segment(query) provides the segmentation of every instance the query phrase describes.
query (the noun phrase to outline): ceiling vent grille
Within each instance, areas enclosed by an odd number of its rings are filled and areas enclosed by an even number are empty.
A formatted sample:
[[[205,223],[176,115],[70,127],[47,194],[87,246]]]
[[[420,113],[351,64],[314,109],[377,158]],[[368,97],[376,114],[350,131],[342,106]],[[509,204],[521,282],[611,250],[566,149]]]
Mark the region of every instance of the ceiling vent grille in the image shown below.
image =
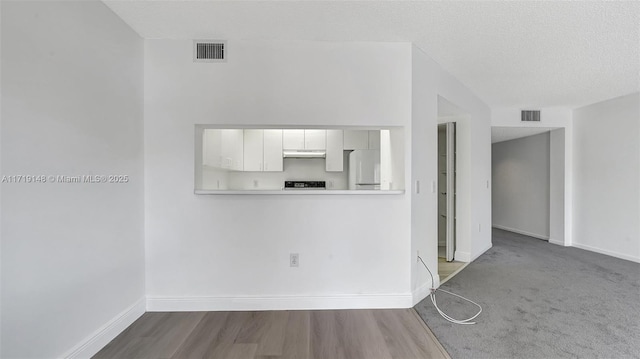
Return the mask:
[[[521,121],[532,122],[540,122],[540,111],[538,110],[523,110],[521,113]]]
[[[208,40],[194,40],[194,62],[226,62],[226,41]]]

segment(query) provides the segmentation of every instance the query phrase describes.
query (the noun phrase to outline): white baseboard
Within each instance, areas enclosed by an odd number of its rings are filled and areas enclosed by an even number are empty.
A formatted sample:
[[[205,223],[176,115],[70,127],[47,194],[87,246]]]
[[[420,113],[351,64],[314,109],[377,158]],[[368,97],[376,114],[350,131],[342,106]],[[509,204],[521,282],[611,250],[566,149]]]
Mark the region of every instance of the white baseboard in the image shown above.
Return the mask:
[[[493,224],[492,227],[495,228],[520,234],[540,239],[545,240],[549,240],[549,237],[547,236],[529,232],[508,227],[495,224]]]
[[[561,246],[567,246],[564,241],[560,241],[553,239],[550,238],[548,241],[549,243]]]
[[[637,257],[619,253],[591,246],[573,242],[572,245],[574,247],[590,251],[606,255],[622,259],[627,260],[638,263],[640,263],[640,257]]]
[[[467,262],[471,262],[471,254],[468,252],[464,252],[456,250],[454,253],[454,260],[456,261]]]
[[[64,358],[90,358],[103,348],[107,344],[123,331],[136,320],[145,313],[146,307],[144,296],[135,303],[113,318],[96,331],[90,335],[62,356]]]
[[[413,302],[413,306],[414,306],[418,303],[424,299],[430,294],[431,290],[431,284],[430,282],[426,282],[417,288],[412,292]],[[440,284],[440,276],[438,275],[434,275],[434,279],[435,283],[434,288],[439,288]]]
[[[242,311],[265,310],[310,310],[333,309],[371,309],[394,308],[412,308],[412,293],[404,294],[379,294],[357,295],[313,296],[267,296],[219,297],[147,297],[147,311]]]
[[[486,247],[482,249],[478,252],[474,254],[471,258],[470,262],[473,261],[490,249],[492,248],[492,243],[489,243]]]

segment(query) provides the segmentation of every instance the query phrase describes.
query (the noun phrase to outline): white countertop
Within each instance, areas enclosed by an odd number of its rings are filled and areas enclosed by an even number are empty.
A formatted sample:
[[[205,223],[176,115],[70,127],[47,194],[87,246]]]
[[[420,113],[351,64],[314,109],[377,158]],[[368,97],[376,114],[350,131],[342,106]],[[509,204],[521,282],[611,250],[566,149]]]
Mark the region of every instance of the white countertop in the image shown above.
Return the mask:
[[[404,194],[406,190],[195,190],[193,194],[202,195],[395,195]]]

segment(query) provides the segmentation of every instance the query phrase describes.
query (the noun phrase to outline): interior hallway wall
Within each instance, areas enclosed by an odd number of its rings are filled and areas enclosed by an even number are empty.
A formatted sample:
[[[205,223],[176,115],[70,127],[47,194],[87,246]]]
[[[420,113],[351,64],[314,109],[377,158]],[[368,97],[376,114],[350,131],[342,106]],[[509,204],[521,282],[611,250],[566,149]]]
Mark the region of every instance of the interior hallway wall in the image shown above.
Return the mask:
[[[2,145],[1,149],[2,175],[44,175],[47,183],[6,182],[2,184],[1,333],[3,358],[51,358],[69,355],[90,356],[144,311],[143,160],[143,40],[100,1],[2,1],[1,35],[2,57]],[[99,175],[128,175],[128,183],[53,183],[50,176]]]
[[[411,43],[314,42],[310,41],[243,41],[230,39],[227,43],[230,56],[226,63],[193,63],[192,40],[145,40],[145,208],[148,308],[154,310],[187,310],[398,307],[411,307],[410,198],[409,194],[391,195],[194,195],[194,129],[196,124],[264,126],[400,126],[400,136],[404,135],[405,168],[410,164],[411,100]],[[289,267],[289,253],[299,253],[299,268]],[[393,177],[409,189],[409,176]]]
[[[437,245],[438,241],[437,224],[438,213],[437,188],[438,172],[437,168],[438,98],[442,97],[460,109],[466,114],[463,119],[456,120],[458,161],[456,166],[458,173],[457,189],[458,193],[457,208],[456,256],[461,261],[472,261],[491,247],[491,194],[490,183],[491,173],[490,108],[472,92],[423,52],[414,46],[412,53],[412,100],[411,197],[412,279],[414,304],[418,302],[429,294],[429,289],[432,285],[430,276],[416,258],[417,251],[435,274],[435,286],[439,285],[437,274]]]
[[[575,155],[574,170],[574,186],[575,190],[574,205],[574,231],[573,246],[595,251],[634,261],[640,262],[640,94],[636,93],[580,108],[574,111],[574,151]]]
[[[540,134],[492,144],[492,212],[493,226],[499,228],[545,239],[549,239],[550,197],[550,134],[548,132]]]

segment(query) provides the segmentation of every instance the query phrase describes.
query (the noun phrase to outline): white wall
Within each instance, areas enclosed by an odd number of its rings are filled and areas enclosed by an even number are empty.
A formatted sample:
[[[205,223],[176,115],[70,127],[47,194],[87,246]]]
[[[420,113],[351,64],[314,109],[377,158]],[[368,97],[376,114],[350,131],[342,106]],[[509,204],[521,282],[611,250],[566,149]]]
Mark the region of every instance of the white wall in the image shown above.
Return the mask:
[[[451,75],[441,70],[438,80],[438,94],[467,113],[456,125],[457,137],[457,167],[459,171],[458,176],[457,190],[462,197],[466,197],[457,208],[457,216],[462,224],[457,224],[457,245],[462,251],[456,250],[456,255],[462,260],[474,260],[491,247],[491,113],[489,107],[473,93]],[[469,253],[469,257],[462,259],[463,252]]]
[[[2,326],[2,303],[3,299],[2,292],[2,266],[0,262],[0,357],[3,352]],[[0,2],[0,95],[2,92],[2,46],[2,42],[1,38],[2,36],[2,6]],[[3,231],[2,226],[2,191],[3,187],[0,183],[0,260],[1,262],[2,254],[2,235]],[[0,98],[0,150],[2,147],[2,103],[2,98]],[[0,175],[4,174],[2,163],[2,156],[0,152]]]
[[[422,51],[413,46],[412,57],[413,65],[412,88],[411,176],[412,200],[411,222],[412,227],[412,289],[414,293],[414,303],[428,295],[431,280],[425,269],[415,260],[418,251],[435,276],[436,285],[438,285],[437,268],[437,192],[431,190],[431,183],[437,183],[437,146],[438,96],[442,96],[469,115],[457,123],[458,139],[462,139],[463,145],[458,147],[458,157],[463,156],[467,165],[459,172],[458,191],[464,198],[457,209],[458,221],[457,245],[464,260],[472,261],[491,247],[491,191],[488,185],[490,181],[491,152],[490,147],[490,109],[474,94],[457,80],[445,71]],[[421,182],[419,194],[416,190],[416,182]]]
[[[492,116],[491,125],[497,127],[549,127],[558,128],[571,127],[572,110],[570,108],[558,107],[551,107],[549,108],[540,108],[541,113],[540,117],[541,121],[537,122],[525,122],[521,121],[521,111],[530,109],[528,108],[492,108]]]
[[[45,184],[2,183],[2,320],[2,358],[49,358],[72,354],[88,357],[144,311],[143,170],[142,135],[143,41],[101,2],[10,2],[2,1],[2,175],[128,175],[131,182],[124,184]],[[105,330],[95,338],[91,335],[99,330]]]
[[[637,93],[577,109],[573,113],[574,123],[574,207],[575,211],[573,219],[574,235],[573,242],[574,246],[640,262],[640,174],[640,109],[640,95]]]
[[[525,234],[544,239],[549,239],[550,197],[550,133],[545,133],[492,144],[492,214],[493,226]]]
[[[145,213],[148,308],[152,310],[366,307],[411,306],[410,195],[342,195],[326,196],[194,195],[194,125],[199,124],[261,126],[402,126],[409,134],[411,123],[411,44],[404,43],[257,42],[228,41],[228,62],[215,64],[193,63],[191,40],[147,40],[145,45]],[[289,268],[289,255],[292,251],[300,254],[300,268]]]
[[[549,140],[550,144],[549,153],[550,158],[549,179],[549,242],[554,244],[563,245],[566,243],[565,234],[565,189],[566,185],[565,180],[566,174],[565,161],[565,148],[566,132],[565,128],[551,130],[549,134]]]

